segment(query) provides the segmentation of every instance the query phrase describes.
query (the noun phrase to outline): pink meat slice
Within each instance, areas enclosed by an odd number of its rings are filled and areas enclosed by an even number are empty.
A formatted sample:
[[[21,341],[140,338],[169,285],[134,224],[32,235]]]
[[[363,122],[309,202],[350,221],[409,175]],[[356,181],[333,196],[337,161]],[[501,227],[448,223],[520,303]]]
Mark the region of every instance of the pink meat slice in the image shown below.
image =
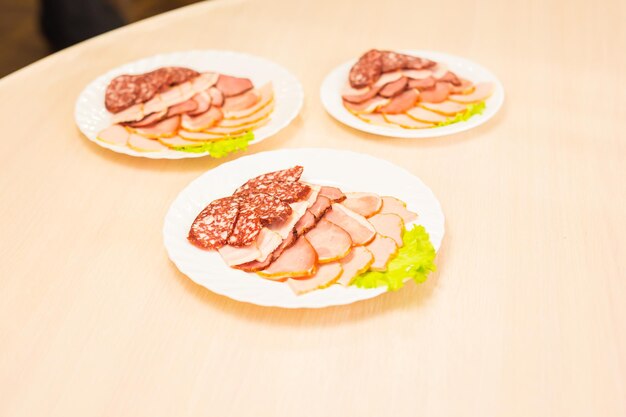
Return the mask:
[[[356,192],[354,193],[346,193],[346,199],[341,204],[353,211],[367,218],[379,212],[382,206],[382,201],[381,197],[374,193]]]
[[[236,268],[248,272],[257,272],[265,269],[287,249],[293,245],[297,238],[292,232],[286,239],[285,238],[282,242],[265,260],[261,261],[256,260],[233,266]]]
[[[406,225],[417,219],[417,214],[410,211],[406,208],[406,204],[400,200],[394,197],[385,196],[382,197],[383,203],[380,213],[388,213],[395,214],[402,218],[404,225]]]
[[[413,79],[409,81],[408,86],[410,88],[416,88],[421,91],[425,89],[427,89],[431,88],[435,86],[436,82],[435,78],[431,77],[426,77],[428,78],[418,79]]]
[[[234,96],[228,97],[225,95],[225,99],[222,107],[223,107],[224,112],[238,111],[247,109],[255,105],[260,99],[259,93],[255,90],[250,90],[244,93]]]
[[[332,202],[335,203],[343,201],[346,197],[345,195],[339,188],[330,186],[322,186],[320,190],[319,195],[326,197]]]
[[[191,116],[195,116],[204,113],[208,110],[212,103],[212,99],[207,91],[203,91],[194,95],[192,98],[197,104],[196,109],[188,113]]]
[[[192,99],[188,100],[170,107],[167,111],[168,118],[169,117],[186,113],[194,112],[198,107],[198,102]]]
[[[357,276],[367,271],[374,260],[373,254],[364,246],[355,246],[346,257],[342,258],[339,262],[342,266],[343,272],[337,283],[346,286],[350,285]]]
[[[351,103],[344,100],[344,106],[350,111],[354,113],[371,113],[377,111],[381,107],[389,104],[389,99],[384,98],[382,97],[376,96],[372,98],[360,103]]]
[[[209,96],[210,94],[211,100],[211,104],[220,107],[223,105],[225,99],[223,94],[219,89],[215,87],[211,87],[208,91]]]
[[[354,94],[346,94],[342,95],[343,99],[348,102],[357,104],[362,103],[375,97],[381,89],[381,87],[367,87],[363,90],[367,90],[365,92]]]
[[[314,290],[328,287],[338,280],[342,274],[343,270],[341,264],[337,263],[328,263],[330,264],[319,265],[315,274],[309,277],[305,277],[304,279],[295,279],[291,278],[287,280],[287,283],[294,293],[300,295]]]
[[[404,91],[407,86],[408,82],[408,78],[404,77],[399,78],[399,79],[384,86],[379,92],[380,96],[388,98],[393,97]]]
[[[466,79],[460,78],[460,85],[456,86],[453,85],[451,90],[451,94],[468,94],[472,92],[474,88],[474,83]]]
[[[374,237],[376,233],[374,227],[363,217],[351,211],[340,204],[334,203],[329,211],[325,214],[324,218],[345,230],[349,234],[354,245],[364,245],[370,242]]]
[[[241,264],[255,260],[259,257],[261,253],[254,242],[247,246],[242,247],[238,247],[230,245],[226,245],[216,249],[226,264],[232,267]]]
[[[211,106],[206,112],[193,116],[185,114],[182,115],[182,127],[187,130],[194,131],[199,131],[211,128],[220,122],[223,118],[223,114],[219,107]]]
[[[409,89],[391,99],[391,102],[377,110],[381,113],[396,114],[403,113],[415,106],[421,95],[414,89]]]
[[[425,102],[436,103],[440,103],[446,100],[450,94],[452,87],[450,83],[446,82],[437,82],[434,87],[426,89],[420,90],[420,97],[421,101]]]
[[[300,218],[294,227],[294,233],[299,236],[304,234],[315,227],[317,220],[313,214],[308,210],[307,210],[304,215]]]
[[[305,237],[299,237],[295,243],[287,249],[265,269],[258,272],[261,276],[275,280],[292,277],[301,277],[310,276],[315,273],[317,265],[317,254],[314,249]]]
[[[129,126],[134,127],[144,127],[152,125],[162,120],[167,117],[170,117],[171,115],[168,116],[168,110],[166,109],[161,111],[152,113],[139,121],[128,123]]]
[[[470,103],[482,101],[488,98],[493,92],[496,86],[492,83],[486,82],[484,83],[477,83],[473,92],[469,94],[463,95],[454,95],[450,96],[450,99],[461,103]]]
[[[444,81],[449,82],[454,86],[459,86],[461,85],[461,81],[458,76],[454,73],[450,71],[447,71],[444,75],[437,80],[438,81]]]
[[[439,123],[444,121],[448,118],[442,115],[426,109],[418,106],[408,110],[406,114],[412,118],[418,121],[430,123]]]
[[[226,97],[230,97],[239,95],[253,88],[253,85],[250,79],[244,78],[235,77],[223,74],[220,74],[216,86],[223,94]]]
[[[366,248],[374,255],[374,260],[370,267],[371,270],[378,271],[385,271],[390,260],[396,255],[398,247],[392,238],[382,236],[377,233],[373,241],[366,245]]]
[[[352,241],[349,234],[344,230],[338,226],[326,220],[323,219],[318,222],[316,226],[305,235],[307,239],[317,253],[319,262],[324,263],[337,260],[347,255],[352,245]]]
[[[383,236],[388,237],[393,239],[398,247],[403,247],[403,239],[402,239],[404,228],[404,223],[402,219],[399,215],[392,213],[379,213],[367,219],[374,227],[377,233]]]
[[[110,126],[102,131],[98,133],[97,138],[102,141],[112,144],[119,145],[126,145],[130,134],[123,126],[116,124]]]
[[[429,123],[418,121],[411,117],[406,114],[385,114],[384,117],[387,122],[388,122],[406,129],[419,129],[435,127],[433,123]]]
[[[162,120],[150,126],[135,129],[136,133],[142,136],[152,138],[157,137],[161,137],[172,136],[176,134],[179,128],[180,124],[180,116],[175,116]]]
[[[314,217],[314,218],[318,220],[322,218],[326,211],[330,209],[332,203],[330,199],[323,195],[318,195],[316,200],[308,210]]]

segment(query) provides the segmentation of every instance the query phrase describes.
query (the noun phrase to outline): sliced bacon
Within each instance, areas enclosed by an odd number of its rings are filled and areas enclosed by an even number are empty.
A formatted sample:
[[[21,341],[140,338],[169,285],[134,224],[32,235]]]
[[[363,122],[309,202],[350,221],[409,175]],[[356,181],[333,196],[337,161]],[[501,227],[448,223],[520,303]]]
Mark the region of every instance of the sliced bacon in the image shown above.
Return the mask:
[[[315,216],[308,210],[307,210],[304,215],[300,218],[294,227],[293,233],[299,236],[304,234],[315,227],[317,220]]]
[[[287,279],[287,283],[293,292],[299,295],[318,289],[325,288],[331,285],[339,279],[343,271],[341,264],[337,263],[331,263],[329,264],[319,265],[315,274],[304,279],[294,278]]]
[[[316,200],[313,204],[308,210],[317,220],[321,219],[324,215],[326,211],[330,209],[332,203],[330,199],[326,196],[319,194]]]
[[[450,94],[452,88],[450,83],[446,82],[437,82],[434,87],[420,90],[420,99],[422,102],[435,103],[440,103],[446,100]]]
[[[398,247],[403,247],[403,239],[402,239],[404,228],[404,222],[399,215],[392,213],[378,213],[367,220],[373,225],[376,230],[376,232],[382,236],[388,237],[393,239]]]
[[[239,95],[244,93],[249,90],[253,89],[253,85],[250,79],[244,78],[235,77],[223,74],[220,74],[217,82],[216,87],[223,93],[224,97],[231,97]]]
[[[358,192],[354,192],[352,193],[346,193],[346,199],[341,204],[356,213],[367,218],[370,217],[379,212],[382,206],[382,201],[381,197],[374,193]]]
[[[305,236],[317,253],[319,262],[324,263],[334,261],[345,257],[349,252],[352,245],[352,241],[349,234],[344,230],[338,226],[326,220],[323,219],[318,222],[316,226],[308,232]]]
[[[98,133],[97,138],[98,140],[115,145],[126,145],[128,141],[130,134],[122,125],[114,124],[103,130]]]
[[[197,106],[193,111],[188,112],[189,116],[196,116],[204,113],[209,110],[212,104],[212,97],[207,91],[203,91],[196,94],[191,99],[196,102]]]
[[[370,242],[375,237],[376,233],[374,227],[362,216],[353,212],[341,204],[333,203],[331,209],[325,214],[324,218],[342,228],[349,234],[354,245],[364,245]]]
[[[248,272],[257,272],[262,270],[266,268],[286,250],[294,244],[297,238],[292,232],[286,239],[284,239],[281,243],[274,251],[271,255],[270,255],[263,261],[259,261],[255,260],[242,264],[233,266],[236,268]]]
[[[399,79],[384,86],[379,92],[380,96],[388,98],[393,97],[404,91],[407,86],[408,82],[408,78],[404,77],[400,77]]]
[[[260,261],[265,261],[276,249],[282,243],[283,239],[280,234],[268,228],[263,228],[260,232],[255,243],[259,251],[259,254],[255,260]],[[247,261],[242,263],[249,262]]]
[[[261,252],[254,241],[253,243],[246,246],[240,247],[229,245],[223,246],[217,249],[218,252],[226,264],[230,266],[233,266],[252,261],[261,256]]]
[[[177,115],[194,112],[198,107],[199,103],[192,99],[183,102],[175,105],[169,108],[167,111],[168,118]]]
[[[398,247],[392,238],[382,236],[379,234],[375,234],[374,240],[367,244],[366,247],[374,256],[374,260],[370,267],[371,270],[378,271],[386,271],[388,262],[397,254]]]
[[[317,265],[317,254],[314,249],[305,237],[300,237],[292,246],[287,249],[265,269],[257,273],[262,276],[274,280],[278,280],[290,277],[304,277],[314,275]]]
[[[357,276],[367,271],[372,263],[374,262],[374,256],[365,246],[355,246],[346,257],[342,258],[339,262],[342,266],[343,272],[337,283],[344,286],[347,286],[351,284]]]
[[[276,233],[281,237],[281,241],[286,238],[287,238],[289,234],[293,233],[293,229],[300,219],[304,216],[307,211],[307,201],[302,201],[289,204],[291,209],[291,213],[288,217],[283,220],[277,221],[270,224],[268,228]]]
[[[394,72],[389,72],[382,74],[380,78],[376,81],[372,87],[375,88],[381,88],[386,86],[391,83],[395,82],[403,77],[403,75],[401,71],[392,71]]]
[[[415,89],[411,89],[405,91],[402,93],[391,99],[391,102],[379,108],[378,111],[382,113],[393,114],[403,113],[415,106],[421,95]]]
[[[343,201],[346,197],[345,195],[339,188],[330,186],[322,186],[320,190],[319,195],[323,196],[328,198],[331,202],[336,203]]]
[[[405,226],[417,219],[417,214],[410,211],[406,208],[406,204],[400,200],[396,198],[388,196],[382,197],[383,203],[380,213],[389,213],[398,215],[403,221]]]

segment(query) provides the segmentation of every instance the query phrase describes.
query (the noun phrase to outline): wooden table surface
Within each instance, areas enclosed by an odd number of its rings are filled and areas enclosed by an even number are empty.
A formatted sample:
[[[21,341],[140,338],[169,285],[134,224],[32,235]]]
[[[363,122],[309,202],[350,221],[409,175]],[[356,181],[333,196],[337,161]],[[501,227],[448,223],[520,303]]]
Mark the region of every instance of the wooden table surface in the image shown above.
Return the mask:
[[[601,416],[626,416],[626,63],[626,9],[623,2],[553,1],[321,1],[218,1],[196,5],[123,28],[48,57],[0,81],[0,123],[3,135],[0,163],[0,416]],[[361,151],[388,159],[420,176],[438,195],[447,218],[447,233],[437,259],[439,270],[426,283],[345,307],[293,311],[258,307],[229,300],[194,284],[169,263],[160,233],[165,212],[179,191],[197,176],[223,162],[210,159],[155,161],[115,154],[82,138],[73,122],[73,105],[78,94],[90,80],[115,66],[150,54],[197,48],[231,49],[265,56],[292,70],[303,83],[306,97],[302,113],[288,128],[247,152],[314,146]],[[319,83],[332,68],[372,47],[430,49],[465,56],[491,69],[502,81],[507,95],[504,107],[491,122],[463,134],[427,140],[407,140],[376,137],[344,127],[324,112],[319,99]]]

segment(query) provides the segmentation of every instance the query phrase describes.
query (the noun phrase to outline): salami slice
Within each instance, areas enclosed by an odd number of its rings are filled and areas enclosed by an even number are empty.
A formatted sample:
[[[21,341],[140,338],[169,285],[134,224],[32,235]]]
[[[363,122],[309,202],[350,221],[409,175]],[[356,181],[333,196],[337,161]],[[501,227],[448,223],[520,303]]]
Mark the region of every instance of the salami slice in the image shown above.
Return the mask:
[[[251,179],[244,184],[235,191],[235,195],[236,194],[252,189],[254,185],[259,183],[278,182],[289,181],[291,182],[299,180],[302,174],[303,170],[303,166],[294,166],[294,167],[283,170],[266,173]]]
[[[239,215],[232,231],[232,232],[228,238],[228,244],[237,247],[246,246],[252,244],[255,240],[262,228],[262,225],[260,220],[253,210],[240,210]]]
[[[368,86],[374,83],[379,78],[383,71],[382,59],[382,52],[374,49],[361,56],[356,64],[350,69],[349,78],[350,85],[354,88],[360,88]]]
[[[292,181],[288,182],[262,182],[249,185],[247,189],[240,191],[240,194],[253,193],[265,193],[277,198],[286,203],[290,203],[303,200],[310,191],[310,187],[307,185],[299,182]]]
[[[292,211],[291,207],[287,203],[276,197],[265,193],[244,193],[238,197],[240,204],[240,210],[244,213],[252,212],[261,221],[262,225],[268,225],[274,222],[285,220],[290,215]]]
[[[188,239],[191,243],[200,248],[209,250],[216,249],[225,245],[235,226],[239,211],[239,200],[232,197],[227,197],[213,201],[204,209],[200,213],[193,222],[188,235]]]

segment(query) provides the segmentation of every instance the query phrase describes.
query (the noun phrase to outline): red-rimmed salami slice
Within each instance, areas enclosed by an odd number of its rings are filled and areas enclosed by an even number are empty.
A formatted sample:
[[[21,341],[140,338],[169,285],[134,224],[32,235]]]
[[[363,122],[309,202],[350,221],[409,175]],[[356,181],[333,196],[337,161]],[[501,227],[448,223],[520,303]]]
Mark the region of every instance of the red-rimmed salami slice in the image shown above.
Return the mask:
[[[303,200],[307,196],[310,191],[310,187],[308,185],[298,182],[262,182],[248,185],[247,189],[240,191],[240,194],[253,193],[264,193],[275,197],[286,203],[290,203]]]
[[[231,234],[228,238],[228,244],[237,247],[246,246],[252,244],[256,239],[263,226],[258,216],[251,210],[240,210],[238,217]]]
[[[239,211],[239,202],[236,198],[230,197],[226,197],[211,202],[196,218],[192,224],[188,235],[188,239],[191,243],[200,248],[209,250],[216,249],[225,245],[235,226]]]
[[[349,78],[350,85],[354,88],[360,88],[368,86],[374,83],[379,78],[383,71],[383,67],[381,59],[382,55],[380,51],[374,49],[367,52],[359,58],[358,62],[350,69]]]
[[[303,172],[304,167],[300,166],[294,166],[294,167],[278,171],[276,171],[264,174],[251,179],[244,184],[236,190],[234,194],[237,194],[249,190],[253,188],[252,186],[259,183],[278,182],[283,182],[287,181],[292,182],[299,180]]]
[[[253,212],[260,220],[263,225],[268,225],[274,222],[285,220],[290,215],[292,211],[291,207],[287,203],[276,197],[265,193],[248,193],[238,196],[240,202],[240,209],[242,213]]]

